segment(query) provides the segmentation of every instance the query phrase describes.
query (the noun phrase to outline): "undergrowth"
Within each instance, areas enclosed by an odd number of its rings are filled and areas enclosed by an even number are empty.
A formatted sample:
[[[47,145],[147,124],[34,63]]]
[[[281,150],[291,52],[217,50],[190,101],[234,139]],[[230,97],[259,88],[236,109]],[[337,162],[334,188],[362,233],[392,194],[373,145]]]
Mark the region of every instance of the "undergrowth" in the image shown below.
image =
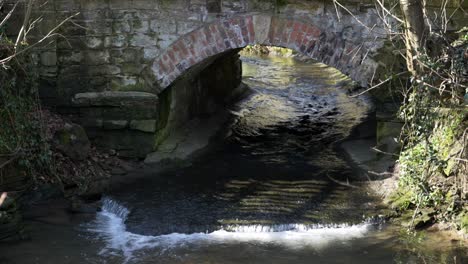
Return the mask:
[[[26,52],[16,57],[7,63],[0,66],[0,140],[0,173],[2,173],[7,166],[15,167],[15,172],[25,174],[36,180],[38,176],[49,173],[51,166],[51,152],[48,144],[44,136],[44,129],[40,116],[40,104],[38,96],[38,74],[34,59],[31,53]],[[5,35],[0,33],[0,58],[4,58],[10,55],[14,52],[14,45]]]
[[[466,94],[468,94],[467,82],[468,31],[462,31],[460,39],[444,49],[438,57],[428,56],[421,58],[422,63],[427,69],[419,81],[414,81],[410,89],[406,92],[406,96],[399,114],[405,125],[402,134],[402,141],[405,146],[399,157],[400,171],[399,187],[392,198],[394,206],[401,210],[414,209],[414,215],[421,213],[425,208],[429,208],[434,221],[455,223],[458,229],[466,229],[465,219],[467,214],[467,170],[468,116]]]

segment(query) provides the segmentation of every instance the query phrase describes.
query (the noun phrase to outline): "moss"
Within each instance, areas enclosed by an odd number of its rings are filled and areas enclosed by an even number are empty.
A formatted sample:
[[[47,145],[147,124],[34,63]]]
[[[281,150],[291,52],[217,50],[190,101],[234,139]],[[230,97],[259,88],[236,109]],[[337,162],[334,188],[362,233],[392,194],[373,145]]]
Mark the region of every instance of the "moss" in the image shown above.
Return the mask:
[[[289,2],[286,0],[276,0],[276,6],[280,8],[280,7],[284,7],[284,6],[288,5]]]
[[[465,213],[461,215],[460,220],[460,228],[464,233],[468,233],[468,214],[466,211]]]
[[[141,82],[134,84],[123,85],[118,82],[113,81],[109,84],[111,85],[111,90],[116,91],[131,91],[146,92],[150,92],[150,93],[154,92],[152,89],[143,83]]]
[[[298,54],[297,53],[297,52],[291,49],[280,47],[273,46],[257,45],[250,45],[246,47],[241,51],[241,54],[265,55],[272,55],[282,57],[292,57]]]
[[[169,130],[166,128],[167,126],[170,114],[171,101],[172,95],[172,88],[168,88],[159,94],[158,121],[156,127],[157,125],[157,131],[155,139],[155,145],[156,147],[160,145],[163,141],[163,140],[167,138],[169,134]]]
[[[400,189],[395,192],[389,197],[389,201],[388,201],[392,208],[399,210],[407,210],[413,203],[413,198],[414,194],[412,190],[408,189],[404,189],[402,190]]]
[[[137,16],[133,21],[133,25],[134,29],[137,28],[141,28],[142,26],[142,22]]]

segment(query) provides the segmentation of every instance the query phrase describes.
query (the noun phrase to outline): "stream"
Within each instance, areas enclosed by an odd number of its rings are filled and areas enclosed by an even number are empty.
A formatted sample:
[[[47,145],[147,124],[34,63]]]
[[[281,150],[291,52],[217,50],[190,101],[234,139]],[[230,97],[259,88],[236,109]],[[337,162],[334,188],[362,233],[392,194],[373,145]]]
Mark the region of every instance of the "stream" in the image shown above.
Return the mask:
[[[384,206],[364,185],[359,173],[338,144],[348,137],[356,126],[365,121],[373,109],[371,101],[365,97],[351,98],[347,93],[351,87],[346,77],[336,70],[319,63],[290,58],[248,56],[242,57],[244,82],[255,91],[252,95],[231,107],[232,118],[210,147],[191,161],[190,165],[161,172],[147,168],[137,172],[139,179],[106,193],[102,200],[102,210],[94,215],[71,215],[66,213],[51,217],[48,222],[29,220],[31,241],[0,246],[0,263],[264,263],[455,263],[468,263],[466,248],[454,242],[441,246],[440,237],[429,234],[415,238],[406,236],[397,227],[387,224],[379,215]],[[435,247],[418,248],[418,244],[423,239]]]

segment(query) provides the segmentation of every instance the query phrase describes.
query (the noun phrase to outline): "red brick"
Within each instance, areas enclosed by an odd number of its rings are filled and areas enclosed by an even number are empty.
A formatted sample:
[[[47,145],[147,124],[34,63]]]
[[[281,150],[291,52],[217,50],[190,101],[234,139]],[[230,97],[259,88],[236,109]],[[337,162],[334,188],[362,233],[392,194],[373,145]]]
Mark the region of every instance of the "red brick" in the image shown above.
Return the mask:
[[[179,46],[178,45],[178,41],[175,42],[175,43],[171,45],[173,51],[174,57],[172,57],[173,62],[177,62],[175,63],[176,65],[178,60],[179,61],[181,57],[180,52]]]
[[[190,32],[189,37],[193,44],[194,43],[196,42],[196,37],[197,39],[196,34],[197,34],[195,31],[191,33]]]
[[[281,37],[280,41],[276,44],[284,44],[288,43],[289,37],[290,39],[291,31],[289,27],[288,28],[286,23],[286,28],[281,32]]]
[[[227,36],[226,40],[230,40],[229,41],[234,43],[235,45],[235,40],[234,40],[236,37],[235,33],[230,29],[232,28],[225,28],[227,35]]]
[[[288,42],[287,43],[291,44],[295,43],[297,38],[298,38],[299,32],[294,30],[291,34]]]
[[[206,50],[209,57],[214,55],[216,54],[213,50],[211,46],[206,46],[205,49]]]
[[[168,52],[167,50],[168,57],[169,55],[170,60],[174,61],[175,59],[175,55],[173,50],[171,49],[173,48],[169,48]]]
[[[185,57],[189,56],[189,53],[184,42],[182,41],[179,42],[179,47],[182,52],[183,56]]]
[[[159,61],[159,67],[163,72],[167,72],[167,68],[162,61]]]
[[[314,37],[318,38],[320,36],[321,32],[322,31],[318,28],[314,26],[311,26],[312,30],[311,35]]]
[[[227,31],[226,27],[222,26],[218,26],[218,30],[222,39],[226,39],[228,37],[227,35]]]
[[[248,43],[250,42],[249,33],[247,27],[243,27],[241,30],[242,34],[242,36],[245,42]]]
[[[167,65],[166,63],[168,70],[167,72],[170,73],[174,71],[175,65],[174,67],[174,63],[173,61],[169,61],[169,62]]]
[[[299,31],[301,30],[301,23],[299,22],[294,22],[293,30],[298,32]]]
[[[253,19],[252,17],[248,17],[247,20],[247,25],[249,36],[249,44],[253,44],[253,43],[255,40],[255,32],[254,28]]]
[[[211,32],[209,29],[210,28],[205,27],[203,31],[203,32],[205,36],[207,41],[211,43],[213,39]]]
[[[190,66],[192,66],[196,64],[196,63],[195,59],[192,57],[191,56],[189,60]]]
[[[226,50],[227,49],[225,43],[225,41],[221,39],[220,40],[220,41],[216,43],[216,44],[218,51],[220,51],[221,52]]]
[[[303,41],[304,35],[303,31],[299,31],[293,44],[294,44],[299,48],[301,45]]]
[[[217,28],[215,24],[210,24],[209,27],[209,29],[212,34],[216,34],[217,32]]]

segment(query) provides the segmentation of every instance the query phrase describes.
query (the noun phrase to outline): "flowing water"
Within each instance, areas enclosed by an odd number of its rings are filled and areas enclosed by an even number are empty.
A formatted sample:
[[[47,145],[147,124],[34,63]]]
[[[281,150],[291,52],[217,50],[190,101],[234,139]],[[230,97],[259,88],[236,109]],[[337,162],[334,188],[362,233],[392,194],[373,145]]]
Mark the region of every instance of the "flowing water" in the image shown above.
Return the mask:
[[[386,225],[378,216],[381,205],[359,182],[359,174],[347,160],[338,143],[349,135],[352,129],[365,119],[372,108],[368,98],[349,98],[346,78],[334,69],[309,61],[301,62],[291,58],[244,57],[244,81],[256,92],[230,109],[233,115],[224,140],[218,141],[188,166],[158,173],[150,169],[139,172],[138,179],[107,194],[102,201],[102,211],[89,218],[71,216],[55,225],[33,222],[31,242],[0,246],[0,263],[424,263],[467,263],[466,249],[459,245],[448,245],[433,250],[421,251],[408,239],[402,239],[397,229]]]

